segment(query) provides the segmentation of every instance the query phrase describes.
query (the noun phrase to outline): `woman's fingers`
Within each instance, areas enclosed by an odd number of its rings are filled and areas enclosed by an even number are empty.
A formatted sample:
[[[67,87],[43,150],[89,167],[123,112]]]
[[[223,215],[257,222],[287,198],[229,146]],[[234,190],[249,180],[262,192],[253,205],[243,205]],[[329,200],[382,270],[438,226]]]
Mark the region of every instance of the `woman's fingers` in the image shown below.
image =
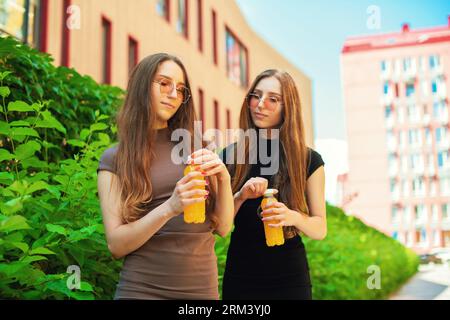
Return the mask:
[[[223,166],[219,164],[214,167],[210,168],[209,170],[205,172],[205,176],[211,176],[216,174],[222,171],[222,170],[226,170],[227,169],[223,167]]]
[[[207,162],[206,162],[201,165],[200,164],[199,170],[204,171],[206,171],[212,167],[223,164],[222,163],[222,161],[220,159],[216,158],[214,159],[212,159]]]
[[[271,202],[265,206],[265,210],[272,208],[283,208],[285,205],[283,203],[276,201],[272,202]]]
[[[204,155],[208,155],[215,154],[215,153],[207,149],[203,148],[204,149],[200,149],[194,152],[190,155],[192,159],[193,160]]]
[[[199,203],[205,201],[205,199],[204,197],[200,197],[198,198],[182,199],[181,200],[182,206],[185,207],[195,203]]]
[[[283,220],[282,222],[275,224],[268,224],[268,226],[272,228],[283,227],[285,225]]]
[[[209,193],[209,192],[205,190],[196,189],[192,190],[186,191],[180,194],[180,198],[187,200],[188,199],[194,198],[201,197],[205,198]]]
[[[192,189],[195,187],[201,186],[205,186],[209,183],[207,181],[202,179],[203,180],[197,179],[193,179],[188,182],[180,186],[179,189],[178,188],[180,194],[184,192]]]
[[[265,221],[284,221],[286,217],[282,214],[279,214],[271,216],[265,216],[268,214],[263,211],[261,214],[263,216],[262,220]]]
[[[213,160],[218,159],[218,156],[214,154],[203,154],[205,155],[200,155],[195,158],[192,159],[191,164],[200,165],[202,165]]]
[[[194,178],[199,176],[203,176],[201,172],[197,171],[193,171],[186,175],[177,182],[177,185],[180,186],[181,186],[187,183]]]

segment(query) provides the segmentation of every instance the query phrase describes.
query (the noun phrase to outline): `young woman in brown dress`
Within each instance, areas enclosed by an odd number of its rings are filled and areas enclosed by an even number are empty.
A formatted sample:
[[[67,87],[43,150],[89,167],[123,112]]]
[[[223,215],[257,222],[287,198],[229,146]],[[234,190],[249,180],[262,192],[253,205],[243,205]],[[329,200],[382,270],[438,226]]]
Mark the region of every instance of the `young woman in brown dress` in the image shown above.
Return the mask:
[[[192,155],[195,162],[200,165],[198,170],[183,177],[184,165],[173,163],[172,154],[175,144],[171,139],[171,133],[177,129],[186,129],[193,138],[195,115],[189,82],[184,66],[179,59],[167,54],[154,54],[141,61],[134,70],[130,78],[125,102],[117,118],[119,141],[118,145],[106,150],[100,160],[98,171],[98,189],[108,247],[115,258],[125,258],[114,299],[219,299],[217,260],[214,250],[215,233],[223,237],[231,230],[233,216],[233,197],[230,184],[230,176],[224,164],[216,154],[206,149],[197,150]],[[188,205],[206,199],[206,223],[198,224],[188,224],[184,222],[182,211]],[[208,184],[205,190],[192,189],[201,184]],[[195,178],[202,175],[206,178],[204,182]]]

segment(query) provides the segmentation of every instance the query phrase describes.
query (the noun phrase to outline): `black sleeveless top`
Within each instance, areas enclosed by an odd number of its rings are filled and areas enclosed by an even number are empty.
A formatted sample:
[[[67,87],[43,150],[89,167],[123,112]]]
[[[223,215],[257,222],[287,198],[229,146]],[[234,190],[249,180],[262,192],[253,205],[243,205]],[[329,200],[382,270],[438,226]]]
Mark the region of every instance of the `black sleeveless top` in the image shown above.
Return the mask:
[[[250,199],[244,202],[237,213],[234,222],[235,227],[232,233],[227,256],[223,285],[223,299],[230,299],[302,299],[302,297],[310,297],[311,283],[307,258],[304,245],[299,235],[286,240],[284,245],[272,247],[266,246],[263,223],[257,213],[263,197],[255,199]],[[321,155],[312,149],[308,148],[309,163],[307,173],[308,179],[319,167],[325,165]],[[273,188],[273,175],[261,175],[261,168],[269,166],[271,164],[263,165],[258,157],[257,163],[252,165],[246,181],[252,177],[263,177],[269,181],[269,188]],[[227,153],[235,144],[226,148],[221,154],[222,161],[226,162]],[[261,139],[261,143],[267,143],[270,151],[270,140]],[[278,157],[279,152],[272,156],[269,151],[269,158]]]

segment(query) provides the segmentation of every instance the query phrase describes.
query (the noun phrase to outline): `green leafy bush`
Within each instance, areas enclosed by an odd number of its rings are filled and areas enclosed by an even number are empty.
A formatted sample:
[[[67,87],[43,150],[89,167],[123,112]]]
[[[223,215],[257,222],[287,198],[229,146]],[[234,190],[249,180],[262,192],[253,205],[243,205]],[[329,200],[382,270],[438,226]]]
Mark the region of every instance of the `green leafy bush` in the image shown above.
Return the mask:
[[[384,299],[394,292],[412,276],[417,272],[419,264],[418,256],[411,250],[405,247],[401,243],[366,225],[358,219],[352,216],[347,216],[341,209],[331,206],[327,206],[328,228],[328,237],[322,241],[316,241],[305,239],[313,285],[313,296],[317,299]],[[368,279],[375,273],[369,266],[375,266],[379,268],[381,281],[380,289],[368,289]]]
[[[0,298],[13,299],[110,299],[114,292],[122,262],[113,259],[107,248],[97,193],[97,179],[96,170],[100,156],[115,135],[115,127],[110,125],[113,121],[114,109],[121,98],[123,91],[117,88],[98,85],[90,78],[80,76],[74,70],[53,67],[50,58],[11,39],[0,38],[0,255]],[[70,289],[76,282],[78,275],[81,281],[79,288]]]
[[[47,108],[65,129],[53,131],[51,135],[47,134],[45,120],[35,126],[35,130],[43,137],[44,141],[61,146],[61,148],[50,148],[47,155],[50,161],[70,158],[77,149],[66,143],[67,137],[79,138],[83,128],[95,121],[95,111],[111,116],[107,121],[107,128],[103,131],[115,141],[115,133],[110,128],[114,127],[114,115],[123,98],[124,91],[119,88],[106,85],[99,85],[90,76],[82,76],[73,69],[54,66],[52,57],[27,46],[10,37],[4,38],[0,37],[0,70],[12,72],[4,80],[3,86],[8,86],[9,94],[3,97],[6,104],[12,101],[22,101],[31,105],[37,101],[48,101]],[[15,114],[14,120],[23,120],[28,114]]]

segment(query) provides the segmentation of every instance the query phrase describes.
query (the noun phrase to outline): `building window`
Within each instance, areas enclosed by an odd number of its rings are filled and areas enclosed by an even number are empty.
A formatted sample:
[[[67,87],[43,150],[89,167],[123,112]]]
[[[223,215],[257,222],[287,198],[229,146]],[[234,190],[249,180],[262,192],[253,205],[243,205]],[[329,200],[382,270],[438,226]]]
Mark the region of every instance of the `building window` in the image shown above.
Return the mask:
[[[400,216],[399,215],[398,208],[396,207],[392,207],[391,210],[391,222],[394,223],[398,223],[399,221]]]
[[[138,44],[137,40],[130,36],[129,35],[128,54],[128,62],[129,76],[137,64],[138,62]]]
[[[409,143],[414,146],[419,146],[421,143],[420,133],[418,129],[410,129],[408,133],[409,133]]]
[[[431,55],[429,58],[429,65],[431,70],[435,69],[440,66],[440,56],[436,55]]]
[[[427,128],[429,127],[425,128],[425,140],[427,145],[431,145],[432,141],[431,136],[431,132],[429,128]]]
[[[156,8],[159,15],[165,18],[167,22],[170,22],[170,0],[158,0],[157,3]]]
[[[438,206],[435,204],[433,204],[432,207],[432,222],[438,222]]]
[[[178,0],[178,12],[177,27],[177,31],[182,34],[185,38],[188,38],[188,0]]]
[[[433,95],[435,93],[437,93],[437,81],[433,79],[432,82],[432,91]]]
[[[398,238],[398,232],[396,231],[394,231],[392,235],[393,239],[397,240]]]
[[[449,220],[450,216],[450,204],[446,203],[441,206],[442,212],[442,219],[443,221],[448,220]]]
[[[217,42],[217,18],[216,13],[213,9],[212,11],[212,39],[213,61],[215,65],[218,65],[218,61]]]
[[[390,86],[388,81],[386,81],[385,83],[384,81],[383,88],[383,93],[384,95],[388,95],[390,92]]]
[[[47,43],[46,45],[48,21],[48,0],[14,0],[4,1],[0,1],[0,33],[4,33],[14,37],[23,42],[41,51],[46,52],[47,50]]]
[[[214,100],[214,128],[220,130],[220,118],[219,105],[217,100]]]
[[[439,127],[435,129],[436,138],[436,142],[440,143],[441,142],[446,140],[447,136],[447,128],[445,127]]]
[[[409,225],[411,221],[411,210],[409,206],[407,206],[406,208],[405,206],[404,213],[404,220],[407,226],[408,225]]]
[[[397,83],[395,83],[395,97],[397,97],[398,99],[399,95],[399,84]]]
[[[450,193],[450,178],[448,177],[441,177],[440,180],[440,187],[441,195],[446,196],[448,196]],[[444,218],[444,211],[443,213],[442,212]]]
[[[420,121],[420,114],[419,109],[416,104],[411,104],[407,106],[408,117],[410,122],[416,122]]]
[[[386,106],[385,111],[385,117],[386,119],[390,119],[393,114],[393,110],[392,106]]]
[[[413,95],[414,95],[415,91],[415,87],[414,84],[406,84],[406,96],[409,97]]]
[[[107,84],[111,84],[111,60],[112,38],[112,28],[111,23],[106,17],[102,17],[102,75],[102,83]]]
[[[449,167],[449,158],[448,151],[441,151],[439,152],[438,153],[438,166],[440,169]]]
[[[203,0],[197,0],[197,9],[198,29],[198,48],[200,52],[203,52]]]
[[[200,89],[198,90],[199,98],[199,115],[201,123],[202,133],[204,133],[206,124],[205,123],[205,117],[204,98],[204,93],[202,89]]]
[[[429,95],[428,87],[428,84],[426,80],[422,80],[421,83],[422,90],[422,94],[425,98],[426,97]]]
[[[247,50],[237,38],[227,28],[226,33],[226,49],[227,71],[227,75],[230,80],[238,85],[242,87],[246,87],[248,83],[248,57]]]
[[[64,0],[63,5],[63,11],[62,30],[61,61],[61,65],[64,66],[68,67],[70,62],[70,30],[67,25],[67,21],[69,17],[68,8],[71,4],[71,0]]]
[[[436,230],[434,232],[434,245],[436,246],[440,246],[441,241],[440,238],[440,232]]]
[[[410,70],[412,65],[411,64],[411,58],[405,58],[403,61],[403,68],[405,72],[409,71]]]

